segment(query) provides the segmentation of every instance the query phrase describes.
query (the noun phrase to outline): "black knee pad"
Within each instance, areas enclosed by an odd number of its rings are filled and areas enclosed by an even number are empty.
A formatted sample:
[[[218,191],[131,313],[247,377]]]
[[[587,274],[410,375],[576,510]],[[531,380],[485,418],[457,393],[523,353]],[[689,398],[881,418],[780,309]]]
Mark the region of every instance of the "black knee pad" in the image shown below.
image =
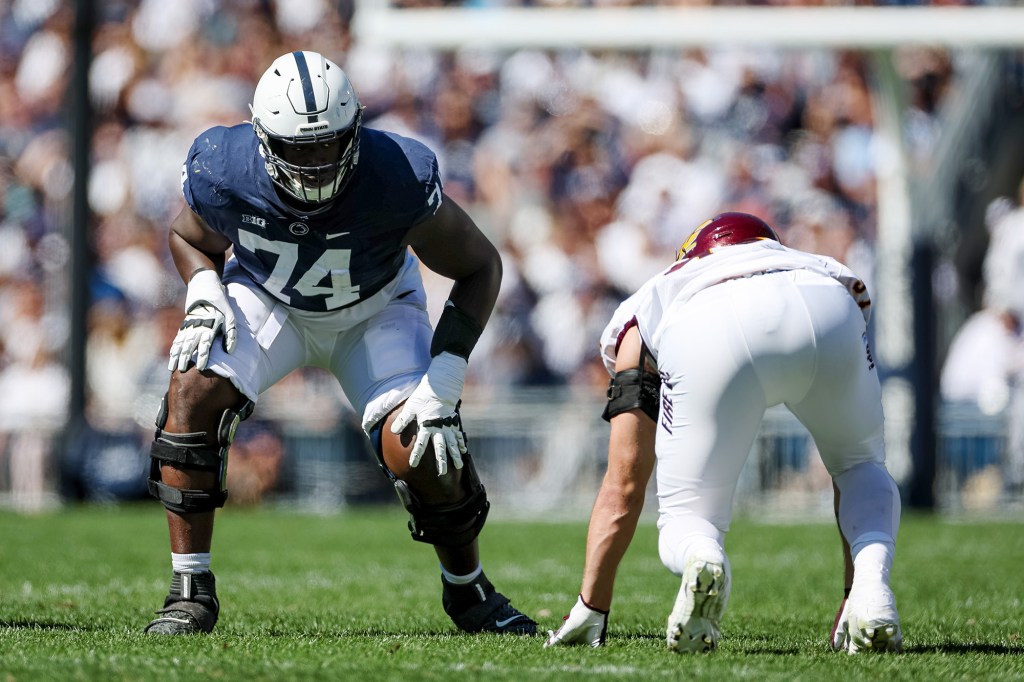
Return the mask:
[[[238,424],[251,414],[254,404],[249,400],[238,410],[226,409],[222,415],[216,437],[216,444],[210,444],[207,432],[174,434],[163,431],[167,418],[167,399],[165,394],[156,421],[157,429],[151,449],[151,457],[148,487],[150,494],[160,500],[168,510],[178,513],[194,513],[211,511],[224,505],[228,494],[225,486],[228,449],[234,437]],[[217,472],[217,483],[214,490],[181,489],[169,486],[162,481],[161,466],[165,462],[174,464],[181,468]]]
[[[427,505],[421,502],[411,488],[404,482],[396,479],[394,483],[397,494],[410,515],[408,526],[413,540],[444,547],[460,547],[470,543],[478,536],[486,520],[490,505],[484,487],[478,477],[471,456],[467,453],[463,455],[462,482],[465,495],[459,502],[447,505]]]
[[[462,454],[461,484],[465,495],[458,502],[446,505],[428,505],[423,503],[409,485],[395,476],[386,465],[383,455],[381,433],[382,425],[378,424],[369,434],[379,466],[392,483],[401,502],[410,515],[408,526],[413,540],[443,547],[460,547],[470,543],[478,536],[486,520],[490,506],[485,489],[478,475],[470,453]]]

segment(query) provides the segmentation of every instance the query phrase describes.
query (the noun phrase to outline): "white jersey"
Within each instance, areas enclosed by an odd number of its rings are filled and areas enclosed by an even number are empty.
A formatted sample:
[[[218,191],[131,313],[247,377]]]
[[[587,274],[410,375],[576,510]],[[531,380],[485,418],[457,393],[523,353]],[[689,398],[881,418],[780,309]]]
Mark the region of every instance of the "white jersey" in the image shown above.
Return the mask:
[[[613,375],[617,350],[623,336],[630,327],[636,325],[646,346],[656,361],[660,345],[663,318],[670,305],[684,303],[701,291],[725,281],[766,272],[803,269],[835,279],[845,287],[863,312],[865,321],[869,320],[871,303],[865,285],[851,270],[831,257],[813,254],[789,248],[776,241],[765,239],[754,242],[719,247],[705,257],[677,261],[647,282],[617,308],[601,337],[602,358],[609,373]]]
[[[785,406],[810,434],[826,471],[842,492],[841,527],[850,544],[893,541],[899,521],[899,490],[884,468],[884,422],[880,385],[865,328],[871,304],[865,287],[854,273],[834,259],[787,248],[773,239],[716,247],[701,258],[681,259],[647,282],[618,308],[602,336],[602,354],[609,371],[613,371],[618,347],[626,331],[635,325],[657,364],[660,381],[654,439],[660,557],[675,575],[684,575],[699,537],[703,548],[721,546],[729,529],[738,483],[769,407]]]

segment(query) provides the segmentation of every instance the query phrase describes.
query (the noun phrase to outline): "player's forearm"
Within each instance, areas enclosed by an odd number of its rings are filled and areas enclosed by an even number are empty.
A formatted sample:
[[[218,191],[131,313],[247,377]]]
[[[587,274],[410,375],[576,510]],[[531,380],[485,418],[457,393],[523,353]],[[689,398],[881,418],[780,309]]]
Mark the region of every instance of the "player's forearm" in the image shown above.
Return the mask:
[[[631,410],[612,417],[609,440],[608,467],[592,513],[588,536],[586,559],[581,593],[585,601],[593,607],[607,611],[610,607],[616,571],[634,535],[642,511],[647,485],[655,467],[655,422],[639,410]]]
[[[176,268],[184,282],[188,283],[196,271],[203,269],[212,269],[219,274],[223,272],[225,253],[208,253],[192,245],[175,232],[171,232],[168,240],[170,252]]]
[[[178,271],[184,282],[188,283],[197,270],[211,269],[221,274],[223,270],[225,254],[231,244],[227,238],[211,229],[190,207],[185,206],[171,224],[168,239],[169,249]]]
[[[495,250],[494,256],[482,262],[480,267],[464,277],[457,279],[452,289],[449,298],[455,306],[475,319],[482,327],[486,325],[495,304],[499,292],[502,275],[502,266],[500,258]]]
[[[607,479],[598,495],[589,525],[585,564],[581,592],[584,600],[593,607],[606,611],[610,609],[617,569],[634,535],[643,506],[643,491],[609,484]]]

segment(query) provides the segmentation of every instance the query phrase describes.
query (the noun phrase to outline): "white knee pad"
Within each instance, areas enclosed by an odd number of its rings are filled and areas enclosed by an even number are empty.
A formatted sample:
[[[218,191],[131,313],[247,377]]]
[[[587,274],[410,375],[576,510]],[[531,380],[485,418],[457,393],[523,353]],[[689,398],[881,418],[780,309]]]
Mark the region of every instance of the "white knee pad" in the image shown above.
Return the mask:
[[[878,542],[894,544],[900,523],[901,504],[899,491],[895,482],[883,464],[878,462],[865,462],[854,466],[833,479],[841,494],[838,517],[839,525],[854,555],[865,545]]]

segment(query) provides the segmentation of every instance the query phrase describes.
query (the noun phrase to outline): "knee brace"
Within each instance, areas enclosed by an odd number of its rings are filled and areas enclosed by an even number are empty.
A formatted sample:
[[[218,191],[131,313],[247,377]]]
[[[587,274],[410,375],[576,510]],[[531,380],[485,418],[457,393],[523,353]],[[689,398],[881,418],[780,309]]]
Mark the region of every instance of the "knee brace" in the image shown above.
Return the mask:
[[[222,414],[216,436],[216,444],[210,444],[207,432],[174,434],[163,431],[167,418],[167,395],[162,400],[156,423],[157,429],[151,449],[151,457],[148,487],[150,494],[160,500],[168,510],[178,513],[208,512],[223,506],[227,498],[226,479],[227,455],[238,425],[252,413],[254,405],[249,399],[239,410],[227,409]],[[217,482],[213,491],[175,488],[164,483],[161,474],[161,465],[166,462],[176,464],[181,468],[217,472]]]
[[[443,547],[459,547],[468,544],[478,536],[486,520],[490,505],[483,485],[479,478],[470,453],[464,453],[461,483],[465,495],[459,502],[446,505],[428,505],[423,503],[409,485],[395,476],[385,464],[382,449],[381,431],[382,427],[379,423],[370,434],[378,464],[394,486],[399,499],[410,516],[408,526],[413,540]]]

